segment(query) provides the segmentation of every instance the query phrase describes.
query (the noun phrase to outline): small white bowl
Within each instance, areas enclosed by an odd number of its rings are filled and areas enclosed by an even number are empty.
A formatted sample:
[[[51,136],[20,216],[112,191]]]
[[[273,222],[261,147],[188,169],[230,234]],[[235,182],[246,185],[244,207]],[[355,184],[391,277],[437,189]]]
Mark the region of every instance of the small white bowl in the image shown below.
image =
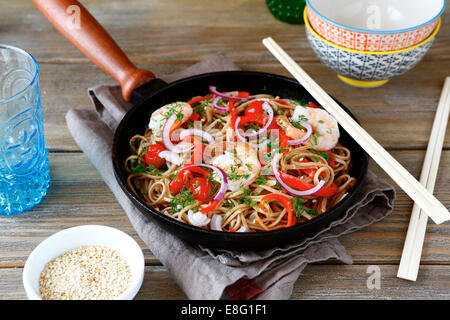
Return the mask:
[[[332,24],[343,28],[360,32],[366,32],[382,34],[404,32],[422,27],[439,18],[445,10],[446,0],[350,0],[306,0],[308,6],[318,15]],[[377,16],[377,26],[370,26],[371,17]]]
[[[427,39],[436,27],[445,7],[445,0],[354,0],[306,0],[308,5],[307,17],[312,27],[320,36],[333,43],[349,49],[374,52],[384,52],[404,49],[415,45]]]
[[[125,233],[117,229],[111,227],[98,225],[85,225],[70,228],[60,231],[44,240],[32,251],[25,264],[23,272],[23,283],[27,296],[31,300],[42,300],[39,288],[39,281],[40,275],[47,263],[65,253],[83,246],[93,246],[98,245],[107,247],[119,253],[125,260],[128,264],[132,277],[132,282],[129,288],[114,300],[132,300],[138,292],[142,284],[144,276],[144,257],[141,249],[134,239]]]

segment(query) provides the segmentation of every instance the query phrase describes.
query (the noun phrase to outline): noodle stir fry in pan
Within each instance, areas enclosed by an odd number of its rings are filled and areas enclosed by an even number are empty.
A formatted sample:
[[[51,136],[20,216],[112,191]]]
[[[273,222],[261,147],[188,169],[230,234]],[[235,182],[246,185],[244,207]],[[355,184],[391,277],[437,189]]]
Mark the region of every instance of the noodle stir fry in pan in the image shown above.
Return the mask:
[[[177,101],[163,106],[152,113],[147,128],[143,134],[133,136],[129,143],[131,153],[124,163],[128,174],[127,183],[130,189],[148,205],[161,213],[188,224],[213,230],[231,232],[249,232],[266,231],[289,227],[309,220],[329,210],[345,197],[357,180],[348,174],[351,167],[351,154],[349,149],[339,143],[339,129],[336,120],[326,111],[313,103],[280,98],[265,94],[250,95],[247,91],[220,92],[211,85],[208,95],[193,98],[186,102]]]

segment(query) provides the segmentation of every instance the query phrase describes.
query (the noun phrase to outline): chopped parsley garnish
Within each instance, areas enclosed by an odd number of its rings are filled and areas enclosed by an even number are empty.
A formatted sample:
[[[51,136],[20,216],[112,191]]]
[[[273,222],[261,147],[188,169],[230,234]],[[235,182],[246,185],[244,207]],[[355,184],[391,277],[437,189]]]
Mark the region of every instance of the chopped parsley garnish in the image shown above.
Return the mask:
[[[250,124],[246,125],[245,129],[248,130],[254,130],[252,131],[256,132],[260,129],[259,128],[257,125],[249,123]]]
[[[156,169],[156,167],[152,164],[151,164],[147,166],[143,163],[142,162],[138,162],[138,163],[135,167],[131,168],[130,169],[132,174],[140,173],[144,173],[154,175],[160,175],[164,172],[163,171]],[[131,163],[135,163],[136,160],[131,160]]]
[[[317,132],[313,134],[312,135],[310,139],[313,139],[313,143],[314,145],[318,145],[318,137],[322,136]]]
[[[301,218],[304,207],[304,204],[307,202],[301,197],[294,197],[293,199],[292,197],[291,204],[292,202],[294,212],[297,217],[297,218]]]
[[[225,208],[230,209],[231,209],[235,206],[234,202],[230,201],[226,201],[222,204]]]
[[[207,106],[211,103],[212,99],[208,98],[202,101],[201,101],[199,105],[195,107],[194,108],[193,112],[199,114],[201,117],[203,114],[206,106]]]
[[[283,115],[285,114],[284,110],[281,108],[277,107],[276,111],[275,109],[274,112],[274,116]]]
[[[230,168],[230,172],[228,173],[227,174],[227,178],[232,181],[234,181],[242,179],[242,178],[246,179],[250,178],[251,175],[248,173],[244,174],[240,174],[236,172],[237,166],[232,165]],[[251,170],[250,168],[249,170]]]
[[[197,202],[196,201],[193,197],[192,191],[185,189],[181,191],[171,200],[171,207],[173,208],[174,212],[177,212],[188,206],[193,204]]]
[[[167,112],[163,114],[164,118],[167,119],[173,114],[176,114],[177,120],[181,121],[182,120],[184,116],[182,110],[183,112],[182,105],[183,107],[184,103],[173,103],[175,104],[171,106]]]
[[[324,158],[324,159],[328,161],[330,157],[329,153],[327,152],[318,152],[311,148],[310,151],[311,152],[315,154],[319,155]]]
[[[305,207],[305,205],[307,201],[301,197],[295,197],[291,199],[291,202],[293,206],[293,210],[297,218],[301,218],[304,212],[310,215],[316,216],[318,213],[316,208],[312,208],[312,209]]]
[[[303,106],[307,105],[307,104],[304,98],[300,99],[301,100],[297,99],[291,99],[293,98],[289,99],[296,102],[301,106]]]
[[[314,216],[318,215],[317,209],[315,208],[312,209],[306,208],[305,207],[304,211],[309,214]]]
[[[243,193],[241,195],[240,194],[238,198],[241,204],[242,203],[243,203],[249,206],[253,206],[257,205],[257,202],[250,199],[251,196],[254,196],[253,192],[251,190],[242,188]]]
[[[214,172],[212,172],[208,174],[206,178],[207,180],[207,185],[209,188],[209,192],[206,198],[208,198],[216,195],[220,188],[220,184],[213,178]]]
[[[259,174],[256,179],[255,182],[255,184],[260,185],[265,185],[267,183],[267,179],[266,177]]]
[[[302,127],[301,121],[306,121],[307,123],[308,119],[309,118],[305,118],[307,117],[303,115],[299,115],[299,117],[297,121],[290,121],[293,126],[299,129],[303,129],[304,131],[305,127],[303,125]]]

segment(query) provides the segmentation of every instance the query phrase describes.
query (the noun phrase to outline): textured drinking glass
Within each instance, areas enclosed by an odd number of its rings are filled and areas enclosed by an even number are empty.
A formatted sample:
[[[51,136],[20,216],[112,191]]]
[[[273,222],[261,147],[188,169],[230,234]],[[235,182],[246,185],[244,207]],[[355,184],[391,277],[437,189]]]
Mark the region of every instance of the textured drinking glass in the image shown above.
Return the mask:
[[[41,201],[46,194],[50,181],[48,161],[48,152],[45,147],[43,123],[43,113],[41,101],[41,93],[38,63],[31,55],[20,49],[0,44],[0,215],[9,215],[23,212],[30,209]]]

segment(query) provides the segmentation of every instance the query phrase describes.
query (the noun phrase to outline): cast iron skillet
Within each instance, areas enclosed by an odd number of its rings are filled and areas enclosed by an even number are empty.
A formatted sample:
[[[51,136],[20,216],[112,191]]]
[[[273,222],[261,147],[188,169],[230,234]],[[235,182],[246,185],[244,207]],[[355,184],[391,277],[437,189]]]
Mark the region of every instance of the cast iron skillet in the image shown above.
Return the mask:
[[[124,167],[125,160],[130,154],[129,141],[133,135],[143,133],[153,111],[163,105],[175,101],[187,101],[194,96],[199,96],[207,94],[209,85],[215,85],[221,91],[231,91],[238,90],[253,93],[266,93],[283,98],[303,99],[317,103],[297,81],[286,77],[266,73],[237,71],[204,74],[191,77],[169,84],[165,87],[146,99],[143,103],[131,109],[122,120],[115,133],[112,150],[112,157],[115,176],[123,190],[141,212],[152,216],[163,228],[184,240],[210,247],[242,250],[267,248],[284,244],[312,236],[320,230],[342,216],[353,201],[367,171],[368,156],[356,142],[341,128],[341,143],[351,150],[353,165],[350,174],[357,178],[357,183],[347,196],[331,210],[307,222],[286,229],[264,232],[235,233],[206,230],[185,224],[160,213],[145,204],[129,190],[126,181],[128,174]]]
[[[234,90],[247,91],[253,94],[265,92],[283,98],[303,99],[316,102],[296,80],[272,74],[240,71],[212,73],[194,76],[169,84],[155,78],[152,72],[136,68],[120,48],[103,28],[77,0],[33,0],[33,2],[54,27],[92,61],[121,85],[123,98],[135,106],[125,115],[114,136],[112,157],[114,172],[118,182],[126,194],[142,213],[150,216],[166,230],[187,241],[208,247],[240,250],[259,249],[283,245],[307,237],[313,236],[320,230],[342,216],[353,201],[367,171],[368,156],[356,142],[341,128],[341,143],[351,150],[353,165],[350,174],[358,179],[356,185],[340,203],[329,211],[305,223],[281,230],[253,233],[235,233],[207,230],[195,227],[179,222],[156,211],[146,205],[129,190],[126,185],[127,173],[124,168],[124,162],[129,153],[129,140],[135,133],[143,133],[153,111],[165,104],[176,101],[185,101],[189,98],[207,93],[209,85],[215,85],[220,91],[230,91]],[[350,115],[351,113],[341,105]]]

